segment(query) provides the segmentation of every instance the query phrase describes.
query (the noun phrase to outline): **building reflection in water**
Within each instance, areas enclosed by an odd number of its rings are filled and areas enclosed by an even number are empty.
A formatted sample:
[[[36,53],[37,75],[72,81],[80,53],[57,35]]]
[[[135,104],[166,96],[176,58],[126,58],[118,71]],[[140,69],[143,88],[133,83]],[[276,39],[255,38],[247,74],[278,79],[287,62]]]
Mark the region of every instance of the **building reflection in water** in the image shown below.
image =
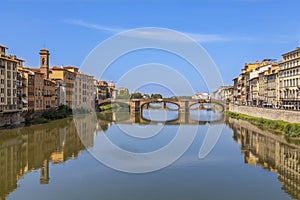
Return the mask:
[[[253,125],[248,122],[243,121],[229,118],[226,123],[233,129],[234,133],[234,140],[241,144],[241,150],[244,155],[245,163],[253,165],[258,165],[265,169],[278,173],[278,179],[282,184],[282,189],[288,193],[292,198],[296,199],[300,199],[300,146],[293,144],[287,142],[283,135],[276,135],[271,133],[267,131],[264,131]]]
[[[76,158],[80,152],[94,145],[94,136],[98,133],[105,132],[112,123],[132,121],[130,116],[125,115],[115,120],[113,116],[105,116],[108,121],[101,120],[98,115],[98,121],[95,121],[95,116],[88,116],[75,118],[76,125],[72,119],[62,120],[46,124],[33,126],[10,130],[4,130],[0,131],[0,200],[6,199],[7,195],[17,188],[17,182],[27,173],[34,170],[40,170],[40,184],[48,184],[51,179],[51,174],[49,171],[49,163],[55,164],[62,163],[70,159]],[[234,132],[234,140],[241,144],[241,150],[244,155],[245,163],[255,165],[259,165],[263,168],[277,173],[279,181],[282,183],[282,189],[296,199],[300,199],[300,146],[295,145],[287,142],[283,136],[275,135],[266,131],[261,130],[257,127],[247,122],[230,118],[225,121]]]
[[[20,128],[19,129],[5,130],[0,131],[0,200],[5,199],[7,195],[16,189],[18,180],[22,178],[27,173],[34,170],[40,169],[40,184],[48,184],[50,179],[49,166],[49,162],[56,164],[64,162],[69,159],[76,158],[81,151],[89,147],[93,146],[93,142],[94,136],[97,132],[95,126],[85,125],[91,123],[91,121],[87,116],[85,118],[75,125],[72,119],[66,119],[46,124]],[[76,127],[80,129],[79,133],[84,133],[84,135],[77,135]]]

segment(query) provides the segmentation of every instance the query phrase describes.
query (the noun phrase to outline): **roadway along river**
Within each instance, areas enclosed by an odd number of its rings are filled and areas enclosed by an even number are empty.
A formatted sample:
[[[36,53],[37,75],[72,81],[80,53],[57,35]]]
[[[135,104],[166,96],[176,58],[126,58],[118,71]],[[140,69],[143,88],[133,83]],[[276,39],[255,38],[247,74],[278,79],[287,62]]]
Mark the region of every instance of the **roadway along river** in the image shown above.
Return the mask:
[[[100,113],[96,119],[90,116],[85,116],[75,121],[68,119],[52,122],[47,124],[31,126],[17,129],[0,131],[0,199],[26,199],[30,200],[39,199],[48,200],[85,199],[120,199],[125,200],[146,199],[190,199],[296,199],[300,199],[300,147],[292,143],[288,143],[285,138],[263,131],[247,122],[226,118],[223,123],[198,125],[180,124],[176,123],[164,124],[160,122],[146,124],[140,123],[129,123],[130,116],[121,114]],[[148,173],[128,173],[115,170],[103,164],[96,158],[103,157],[120,163],[118,167],[122,170],[129,166],[123,166],[124,157],[120,157],[116,152],[103,148],[102,143],[104,136],[121,149],[139,154],[152,152],[163,148],[177,137],[177,131],[182,127],[192,127],[197,127],[196,133],[191,145],[181,157],[170,165],[156,171]],[[206,157],[199,159],[199,150],[204,141],[209,125],[212,130],[224,126],[217,142],[213,149]],[[166,116],[156,121],[167,120],[174,121],[177,115],[172,111],[162,111],[150,110],[143,113],[145,120],[153,119],[157,116],[157,112],[162,112],[160,116]],[[163,163],[170,158],[161,156],[156,163],[137,163],[133,155],[128,165],[136,171],[152,165]],[[195,111],[191,112],[193,120],[209,119],[217,114],[212,111]],[[188,138],[193,133],[184,132]],[[168,153],[172,156],[173,152]]]

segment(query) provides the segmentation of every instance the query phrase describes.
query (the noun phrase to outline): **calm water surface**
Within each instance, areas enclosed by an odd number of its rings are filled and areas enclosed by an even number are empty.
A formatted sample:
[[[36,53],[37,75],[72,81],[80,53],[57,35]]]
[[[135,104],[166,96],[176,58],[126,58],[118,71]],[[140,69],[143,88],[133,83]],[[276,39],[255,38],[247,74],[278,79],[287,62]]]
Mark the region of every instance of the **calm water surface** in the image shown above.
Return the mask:
[[[131,199],[224,199],[300,199],[300,156],[300,147],[287,141],[282,137],[263,131],[247,122],[227,119],[222,123],[198,125],[198,129],[195,140],[183,156],[170,166],[154,172],[142,174],[130,174],[114,170],[104,165],[88,152],[99,148],[99,140],[104,133],[113,143],[126,150],[136,152],[150,152],[163,147],[171,141],[175,136],[179,126],[194,126],[196,125],[180,124],[176,119],[181,117],[169,110],[161,115],[150,113],[158,111],[145,111],[138,123],[130,123],[131,119],[129,115],[121,115],[101,114],[96,123],[91,119],[81,120],[77,128],[81,134],[79,138],[74,123],[71,119],[56,121],[48,124],[38,125],[17,129],[0,131],[0,199],[52,199]],[[198,158],[199,149],[204,139],[208,126],[216,127],[224,125],[221,135],[215,147],[208,156],[203,159]],[[204,121],[215,117],[213,112],[201,111],[192,111],[190,118],[194,121]],[[158,133],[148,138],[137,138],[124,133],[124,130],[130,130],[145,136],[153,130],[159,130]],[[147,120],[164,115],[154,123],[146,124]],[[170,122],[166,125],[160,124],[161,119]],[[90,127],[89,123],[97,124],[97,127]],[[110,156],[110,152],[106,153]]]

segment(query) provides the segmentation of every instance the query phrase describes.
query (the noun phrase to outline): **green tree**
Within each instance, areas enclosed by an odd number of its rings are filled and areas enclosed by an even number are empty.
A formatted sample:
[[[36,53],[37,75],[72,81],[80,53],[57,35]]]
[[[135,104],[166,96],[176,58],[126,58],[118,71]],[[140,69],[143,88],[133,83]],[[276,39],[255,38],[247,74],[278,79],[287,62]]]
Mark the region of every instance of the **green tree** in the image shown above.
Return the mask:
[[[132,93],[130,98],[133,99],[141,99],[143,97],[141,93],[139,92],[134,92],[136,93]]]
[[[129,90],[121,90],[117,96],[117,98],[122,99],[129,99],[130,95],[128,91]]]
[[[151,98],[158,99],[162,99],[162,95],[160,94],[151,94]]]

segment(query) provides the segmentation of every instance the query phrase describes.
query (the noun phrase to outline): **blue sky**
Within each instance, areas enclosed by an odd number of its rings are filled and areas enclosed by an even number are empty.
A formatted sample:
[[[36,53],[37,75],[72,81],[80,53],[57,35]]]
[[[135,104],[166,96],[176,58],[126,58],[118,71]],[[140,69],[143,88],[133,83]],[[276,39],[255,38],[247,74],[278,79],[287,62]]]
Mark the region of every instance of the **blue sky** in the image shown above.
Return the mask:
[[[13,0],[1,2],[1,19],[0,44],[8,46],[10,54],[15,54],[26,61],[26,66],[37,67],[39,63],[38,50],[44,47],[50,50],[51,56],[50,65],[73,65],[79,67],[92,49],[101,42],[119,32],[128,29],[143,27],[159,27],[172,29],[188,34],[196,40],[205,48],[216,64],[223,78],[225,84],[231,84],[233,78],[239,74],[245,62],[253,62],[267,58],[281,59],[281,54],[294,49],[300,45],[300,29],[299,14],[300,1],[296,0],[197,0],[175,1],[167,0],[131,0],[114,0],[110,1],[98,0],[59,0],[49,0],[33,1]],[[195,85],[197,91],[205,90],[201,83],[192,78],[192,85]],[[113,80],[121,75],[116,72],[107,75],[107,79]],[[148,60],[140,59],[144,62],[152,62],[152,59]],[[172,59],[161,55],[161,59]]]

